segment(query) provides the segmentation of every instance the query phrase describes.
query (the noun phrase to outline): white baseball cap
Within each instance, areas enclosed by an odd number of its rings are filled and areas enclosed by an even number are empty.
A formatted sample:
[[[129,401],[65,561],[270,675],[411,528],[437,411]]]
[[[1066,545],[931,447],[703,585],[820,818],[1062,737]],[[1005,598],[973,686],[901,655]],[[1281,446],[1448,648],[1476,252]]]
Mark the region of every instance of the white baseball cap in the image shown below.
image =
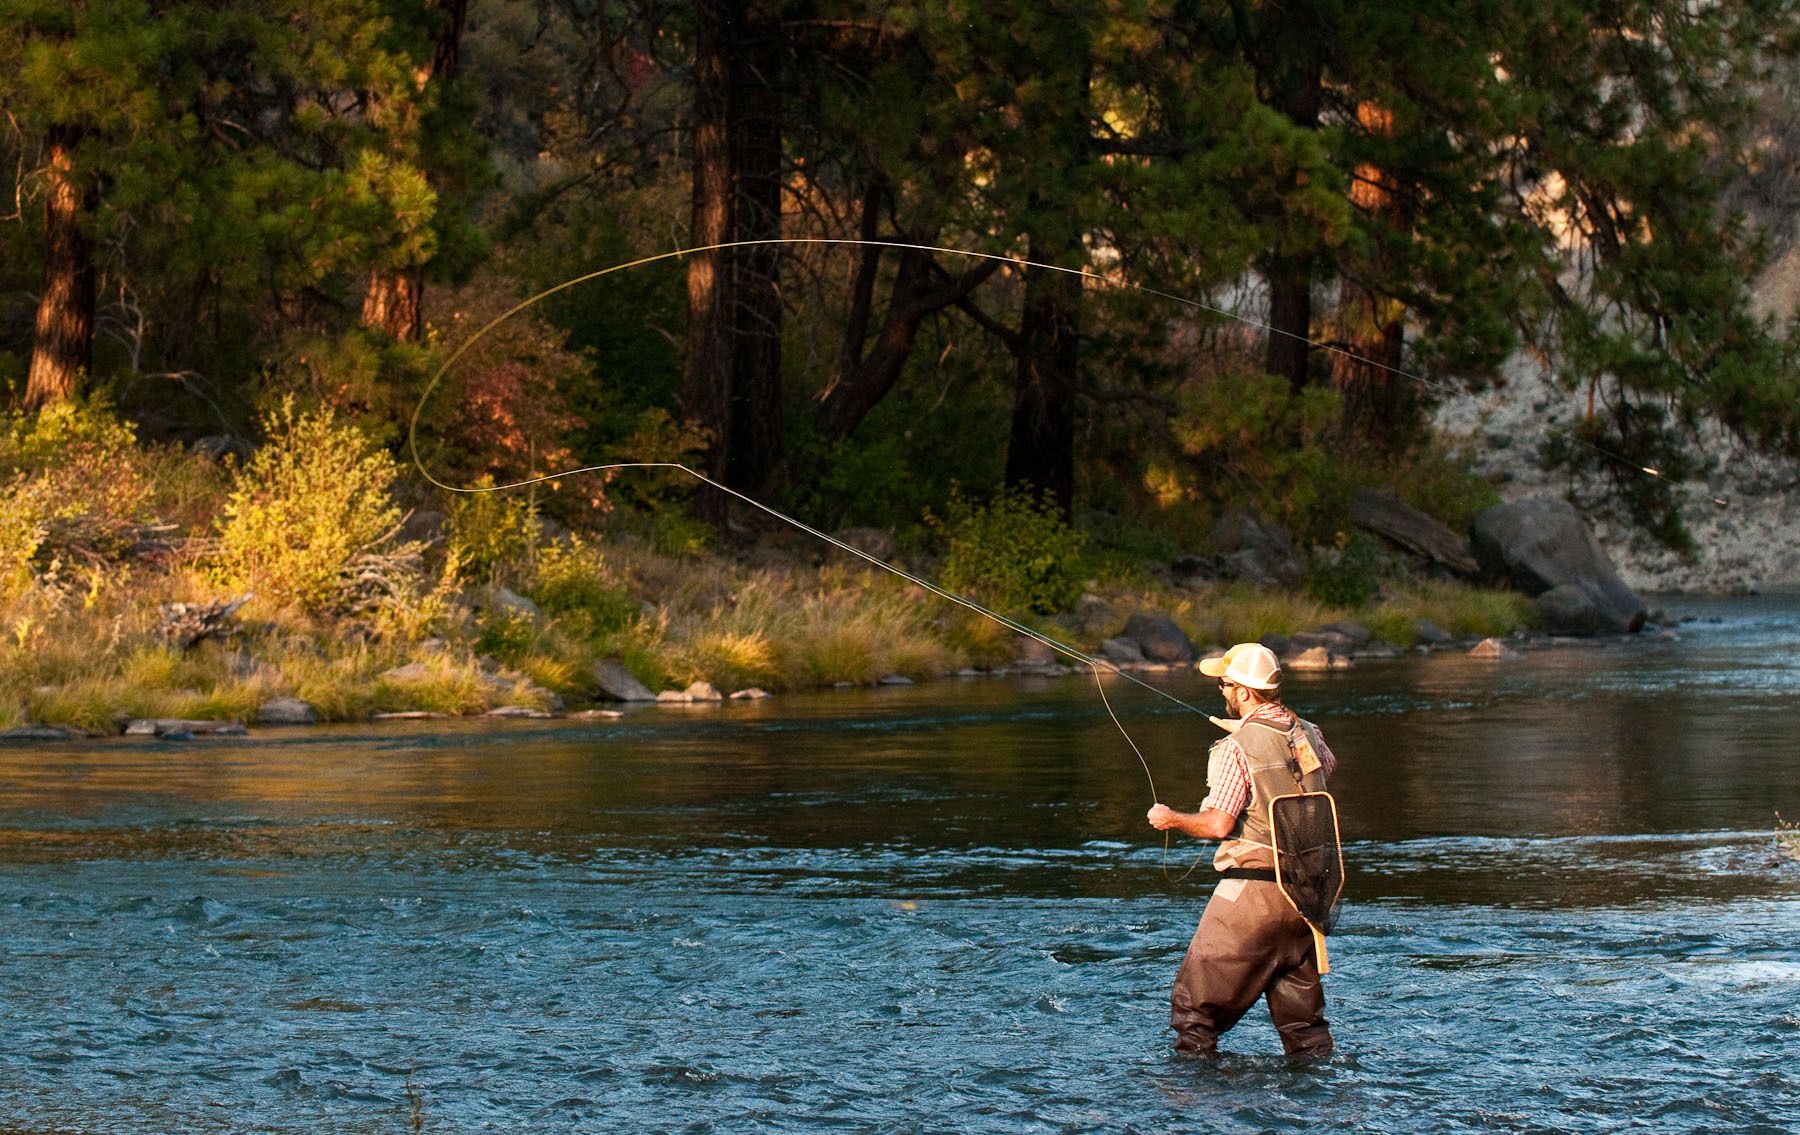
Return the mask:
[[[1226,679],[1236,684],[1261,691],[1271,690],[1279,687],[1281,678],[1279,662],[1274,653],[1260,643],[1241,643],[1233,646],[1220,657],[1203,659],[1199,665],[1200,672],[1210,677]]]

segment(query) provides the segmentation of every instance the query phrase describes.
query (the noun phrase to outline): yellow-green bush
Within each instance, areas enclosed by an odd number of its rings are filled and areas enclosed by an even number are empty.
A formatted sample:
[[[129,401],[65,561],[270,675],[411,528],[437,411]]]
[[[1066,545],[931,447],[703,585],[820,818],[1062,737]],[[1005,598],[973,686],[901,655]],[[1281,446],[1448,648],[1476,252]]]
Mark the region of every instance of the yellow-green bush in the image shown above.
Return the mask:
[[[401,514],[388,492],[399,471],[393,458],[349,423],[340,422],[329,407],[301,413],[289,397],[262,419],[269,441],[246,463],[235,468],[220,530],[219,577],[227,585],[255,590],[265,600],[278,605],[293,604],[314,611],[330,608],[356,556],[374,549],[397,528]]]

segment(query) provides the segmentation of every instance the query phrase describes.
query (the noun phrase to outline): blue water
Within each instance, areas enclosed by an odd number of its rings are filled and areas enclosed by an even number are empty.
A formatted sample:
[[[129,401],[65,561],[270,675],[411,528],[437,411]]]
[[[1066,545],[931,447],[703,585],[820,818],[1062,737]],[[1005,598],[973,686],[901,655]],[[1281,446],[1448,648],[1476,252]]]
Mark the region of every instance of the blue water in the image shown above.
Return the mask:
[[[225,743],[115,742],[0,750],[0,1131],[584,1131],[1381,1132],[1800,1131],[1800,866],[1778,851],[1774,813],[1800,819],[1800,745],[1784,736],[1800,685],[1800,604],[1766,600],[1699,604],[1679,642],[1556,648],[1501,666],[1441,656],[1293,682],[1290,696],[1337,748],[1351,886],[1326,985],[1339,1054],[1323,1067],[1289,1065],[1257,1010],[1227,1038],[1220,1063],[1190,1064],[1169,1054],[1166,991],[1211,885],[1197,845],[1165,847],[1142,822],[1150,787],[1084,679],[950,682],[697,711],[650,709],[614,724],[520,723],[270,732]],[[1209,727],[1160,701],[1113,695],[1169,803],[1192,806]]]

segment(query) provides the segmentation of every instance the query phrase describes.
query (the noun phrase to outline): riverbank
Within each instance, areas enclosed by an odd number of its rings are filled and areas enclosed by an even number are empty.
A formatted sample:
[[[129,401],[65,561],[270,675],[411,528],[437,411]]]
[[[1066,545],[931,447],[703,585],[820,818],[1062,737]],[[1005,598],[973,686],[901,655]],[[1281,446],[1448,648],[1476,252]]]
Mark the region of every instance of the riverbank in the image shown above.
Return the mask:
[[[423,716],[606,714],[621,698],[679,704],[807,689],[905,684],[955,676],[1062,673],[1076,659],[871,566],[778,561],[770,554],[664,553],[629,537],[601,544],[564,536],[543,547],[511,580],[413,594],[404,609],[333,619],[273,607],[254,598],[208,624],[200,598],[209,582],[194,566],[89,579],[87,587],[43,579],[9,609],[10,635],[0,647],[0,728],[28,738],[144,732],[167,736],[205,732],[202,722],[281,725]],[[1165,673],[1234,641],[1269,640],[1299,669],[1339,667],[1418,649],[1464,649],[1481,638],[1511,635],[1526,627],[1530,608],[1518,594],[1431,582],[1387,586],[1365,605],[1332,606],[1288,590],[1229,583],[1167,584],[1146,579],[1090,581],[1067,612],[1025,618],[1042,638],[1123,669]],[[1165,627],[1157,643],[1128,636],[1135,615]],[[190,598],[174,618],[170,595]]]

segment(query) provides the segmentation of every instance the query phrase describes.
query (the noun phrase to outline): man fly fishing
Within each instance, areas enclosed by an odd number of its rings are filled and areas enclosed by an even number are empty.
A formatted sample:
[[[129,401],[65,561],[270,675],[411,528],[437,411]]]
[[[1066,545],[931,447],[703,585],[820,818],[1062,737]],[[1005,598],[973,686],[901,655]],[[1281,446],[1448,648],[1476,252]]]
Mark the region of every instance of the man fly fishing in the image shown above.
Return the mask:
[[[1275,654],[1261,644],[1245,643],[1199,665],[1202,673],[1217,679],[1231,721],[1219,723],[1232,731],[1210,748],[1207,777],[1210,792],[1195,813],[1178,812],[1159,803],[1151,807],[1146,818],[1156,830],[1176,830],[1195,838],[1222,840],[1213,862],[1222,877],[1206,906],[1171,991],[1171,1020],[1178,1053],[1216,1056],[1218,1039],[1262,996],[1288,1055],[1322,1059],[1333,1050],[1320,976],[1327,966],[1322,936],[1334,919],[1343,876],[1334,805],[1324,787],[1337,762],[1316,726],[1300,719],[1279,701],[1281,675]]]

